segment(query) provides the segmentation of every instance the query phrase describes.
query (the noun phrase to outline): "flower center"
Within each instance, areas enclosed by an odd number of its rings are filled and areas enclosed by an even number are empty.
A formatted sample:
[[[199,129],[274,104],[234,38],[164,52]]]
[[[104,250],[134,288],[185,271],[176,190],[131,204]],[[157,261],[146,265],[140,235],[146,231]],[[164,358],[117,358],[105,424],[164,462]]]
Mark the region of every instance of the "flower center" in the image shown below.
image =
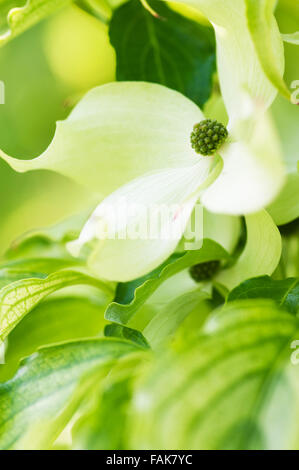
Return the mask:
[[[196,282],[200,282],[206,280],[211,279],[218,270],[220,266],[220,262],[216,260],[193,265],[189,270],[189,272],[191,276]]]
[[[206,119],[194,125],[193,130],[191,133],[191,145],[194,150],[198,153],[205,156],[209,156],[214,154],[220,147],[224,143],[228,136],[228,132],[225,126],[217,121],[216,120]]]

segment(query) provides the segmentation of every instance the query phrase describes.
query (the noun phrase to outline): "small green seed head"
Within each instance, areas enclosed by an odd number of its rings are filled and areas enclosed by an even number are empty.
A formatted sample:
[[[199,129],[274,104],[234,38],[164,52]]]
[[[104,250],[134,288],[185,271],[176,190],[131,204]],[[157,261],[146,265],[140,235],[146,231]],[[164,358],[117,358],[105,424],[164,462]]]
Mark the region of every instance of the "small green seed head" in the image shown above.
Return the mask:
[[[200,282],[202,281],[211,279],[216,273],[218,270],[220,266],[220,261],[216,260],[193,265],[189,270],[189,272],[191,276],[196,282]]]
[[[225,126],[215,120],[207,119],[194,125],[193,130],[191,133],[191,145],[194,150],[198,153],[205,156],[209,156],[214,154],[218,150],[228,137],[228,132]]]

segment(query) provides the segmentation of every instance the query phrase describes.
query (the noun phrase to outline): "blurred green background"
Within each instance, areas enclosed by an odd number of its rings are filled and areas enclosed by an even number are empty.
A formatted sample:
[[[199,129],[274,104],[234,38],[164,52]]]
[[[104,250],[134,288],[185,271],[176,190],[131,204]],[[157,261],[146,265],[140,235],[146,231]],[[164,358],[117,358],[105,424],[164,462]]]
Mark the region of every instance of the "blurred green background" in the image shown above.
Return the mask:
[[[0,146],[7,154],[20,158],[32,158],[38,156],[50,143],[55,131],[55,122],[65,118],[79,99],[89,88],[114,80],[115,74],[115,53],[109,42],[107,26],[74,5],[65,8],[12,41],[0,50],[0,79],[5,83],[5,104],[0,105]],[[88,201],[90,195],[68,179],[46,171],[35,172],[26,174],[16,174],[1,160],[0,165],[0,216],[1,220],[0,241],[0,254],[7,249],[12,240],[24,232],[39,226],[51,224],[81,209]]]

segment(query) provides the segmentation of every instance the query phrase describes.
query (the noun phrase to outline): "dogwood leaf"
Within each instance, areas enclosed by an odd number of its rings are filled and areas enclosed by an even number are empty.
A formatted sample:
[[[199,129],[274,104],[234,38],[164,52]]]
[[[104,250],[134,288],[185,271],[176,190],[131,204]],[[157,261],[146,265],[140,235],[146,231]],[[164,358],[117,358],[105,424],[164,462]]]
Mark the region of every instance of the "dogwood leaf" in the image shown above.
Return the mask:
[[[48,299],[42,302],[19,322],[9,335],[7,347],[5,353],[5,362],[0,368],[0,382],[8,379],[16,372],[20,360],[36,352],[40,347],[49,346],[57,343],[97,336],[103,336],[105,322],[104,317],[105,303],[84,297],[84,296],[71,297],[69,296]]]
[[[70,0],[29,0],[21,2],[16,2],[9,0],[5,0],[1,2],[0,11],[3,15],[7,14],[7,20],[8,30],[4,33],[2,32],[5,26],[2,14],[1,17],[2,34],[0,34],[0,46],[6,43],[49,15],[70,3]],[[20,3],[24,3],[20,7]],[[16,7],[16,3],[19,5]]]
[[[73,394],[77,393],[76,399],[80,402],[89,390],[85,386],[82,391],[82,379],[97,368],[106,368],[115,359],[138,350],[137,346],[128,342],[118,339],[105,338],[73,342],[47,348],[41,350],[24,361],[19,371],[14,378],[0,385],[0,449],[27,448],[51,445],[55,434],[54,430],[59,433],[67,423],[59,421],[59,416],[66,404],[71,402]],[[57,416],[61,428],[53,425],[53,421]],[[34,440],[26,439],[26,433]],[[81,389],[75,390],[81,383]]]
[[[291,222],[299,216],[299,173],[291,173],[287,175],[287,180],[281,192],[278,197],[267,209],[269,213],[277,225],[282,225]]]
[[[228,296],[227,301],[258,298],[269,299],[275,300],[278,304],[280,306],[287,310],[291,313],[296,314],[299,306],[299,280],[295,278],[290,278],[282,280],[274,280],[267,276],[263,276],[261,277],[253,278],[245,281],[231,291]]]
[[[127,355],[120,358],[109,373],[102,382],[101,390],[98,394],[92,405],[79,419],[75,424],[72,430],[73,449],[87,449],[102,450],[127,449],[127,433],[122,432],[126,425],[131,400],[134,393],[134,382],[143,366],[144,360],[148,360],[147,356],[142,352]]]
[[[187,316],[197,309],[199,310],[200,304],[211,296],[200,288],[196,290],[188,292],[174,299],[164,306],[150,321],[146,326],[143,332],[144,335],[153,349],[163,347],[168,340],[172,338],[178,328],[183,322]]]
[[[74,260],[62,258],[25,258],[13,261],[9,261],[0,265],[0,286],[1,288],[15,281],[32,277],[43,279],[51,273],[60,269],[68,268],[77,266],[81,263],[75,263]]]
[[[262,211],[256,214],[246,216],[247,236],[246,246],[234,265],[225,270],[223,270],[216,276],[216,280],[231,289],[247,279],[253,277],[266,274],[271,275],[274,271],[279,262],[281,254],[281,239],[279,231],[274,223],[272,219],[266,211]]]
[[[119,284],[115,299],[108,307],[105,316],[107,320],[125,325],[134,317],[140,308],[162,283],[175,274],[195,264],[218,259],[228,259],[228,255],[222,247],[211,240],[205,239],[200,250],[189,251],[184,254],[174,254],[164,263],[151,273],[137,280],[124,284]]]
[[[295,316],[281,311],[272,302],[264,300],[249,300],[229,303],[210,317],[196,341],[184,345],[178,352],[162,356],[156,365],[150,365],[144,377],[138,381],[138,386],[134,393],[132,418],[130,422],[129,448],[140,449],[235,449],[296,449],[298,445],[298,421],[299,411],[298,388],[298,370],[290,361],[292,353],[291,345],[294,339],[298,338],[299,330],[299,321]]]
[[[71,270],[61,270],[53,273],[43,279],[39,278],[29,278],[14,282],[7,285],[0,290],[0,339],[3,340],[8,334],[19,322],[24,316],[28,313],[43,299],[48,295],[60,289],[71,286],[85,284],[97,287],[111,295],[112,291],[108,285],[99,280],[79,271]]]
[[[288,172],[285,184],[282,190],[276,198],[267,209],[275,221],[278,225],[287,223],[293,220],[299,216],[299,207],[298,203],[299,199],[299,183],[297,167],[297,163],[299,158],[298,154],[299,136],[297,131],[299,119],[299,108],[293,104],[286,101],[280,96],[278,96],[271,109],[279,136],[282,148],[284,162]]]
[[[149,345],[146,339],[141,332],[132,328],[125,327],[125,326],[113,323],[114,324],[110,324],[106,325],[105,330],[105,336],[108,337],[113,337],[122,338],[128,340],[141,346],[145,348],[149,348]]]
[[[159,17],[155,17],[146,10],[138,0],[130,0],[114,12],[110,25],[110,40],[116,51],[117,59],[117,80],[141,80],[159,83],[179,91],[201,106],[205,103],[211,94],[212,78],[215,68],[215,41],[212,29],[189,20],[169,9],[166,5],[159,1],[151,2],[151,6]]]
[[[79,264],[83,261],[77,259],[77,264],[66,249],[66,243],[78,237],[81,229],[93,208],[88,209],[78,213],[52,226],[39,228],[25,233],[14,240],[5,254],[5,259],[10,260],[19,260],[24,262],[24,259],[40,259],[49,260],[49,258],[62,259],[67,260],[70,265]]]

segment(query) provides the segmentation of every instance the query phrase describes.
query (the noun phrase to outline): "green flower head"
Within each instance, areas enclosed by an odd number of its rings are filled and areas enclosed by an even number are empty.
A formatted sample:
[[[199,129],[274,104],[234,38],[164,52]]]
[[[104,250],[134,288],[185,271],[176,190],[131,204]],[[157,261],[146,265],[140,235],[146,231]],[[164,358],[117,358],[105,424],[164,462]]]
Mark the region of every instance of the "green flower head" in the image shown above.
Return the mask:
[[[197,124],[194,125],[193,130],[191,134],[191,145],[194,150],[198,153],[205,156],[209,156],[214,154],[222,145],[226,140],[228,136],[228,132],[224,125],[220,123],[216,120],[206,119]]]

